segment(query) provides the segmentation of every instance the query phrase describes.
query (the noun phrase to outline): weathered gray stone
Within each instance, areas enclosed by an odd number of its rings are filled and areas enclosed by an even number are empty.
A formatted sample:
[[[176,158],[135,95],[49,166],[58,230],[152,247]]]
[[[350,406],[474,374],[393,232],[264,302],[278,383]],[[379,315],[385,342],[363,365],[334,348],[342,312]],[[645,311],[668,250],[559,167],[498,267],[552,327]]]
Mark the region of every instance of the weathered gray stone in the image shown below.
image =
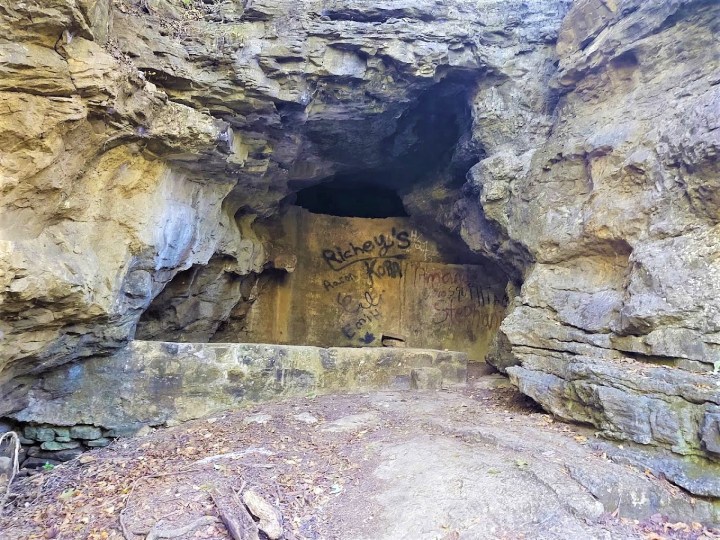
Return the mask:
[[[658,477],[664,478],[690,493],[704,497],[720,498],[720,464],[697,456],[687,456],[681,458],[669,451],[652,446],[639,446],[631,444],[619,446],[597,440],[593,445],[619,463],[631,464],[644,470],[648,470]]]
[[[296,420],[303,423],[312,425],[318,423],[318,418],[311,414],[306,412],[304,412],[293,416]]]
[[[46,375],[38,385],[38,401],[33,390],[29,407],[13,416],[22,421],[91,424],[103,426],[105,430],[89,425],[76,425],[70,428],[71,438],[89,440],[126,433],[134,433],[140,425],[158,425],[182,421],[243,404],[290,396],[343,391],[394,387],[400,377],[409,379],[411,370],[418,365],[432,367],[446,382],[459,383],[466,381],[467,357],[466,353],[400,348],[323,348],[296,346],[246,344],[180,344],[136,341],[115,357],[90,359],[77,366],[62,367]],[[329,355],[334,359],[330,364],[326,360]]]
[[[140,436],[146,436],[151,430],[146,424],[133,423],[126,424],[117,428],[102,430],[102,437],[109,438]]]
[[[68,450],[77,448],[81,445],[78,441],[64,442],[49,441],[41,443],[41,449],[45,450],[52,451]]]
[[[438,390],[442,388],[443,379],[441,370],[437,368],[427,367],[419,367],[421,368],[416,368],[411,371],[410,380],[411,388],[418,390]]]
[[[27,455],[30,457],[35,457],[41,459],[51,459],[55,461],[65,462],[77,458],[86,451],[82,448],[78,447],[58,450],[43,450],[37,447],[33,447],[28,450]]]
[[[713,454],[720,456],[720,410],[715,409],[707,411],[705,414],[701,428],[700,436],[705,450]]]
[[[103,437],[97,439],[84,441],[84,444],[89,447],[104,447],[109,445],[112,441],[111,439]]]
[[[328,432],[342,432],[355,431],[377,425],[379,418],[376,414],[369,412],[345,416],[324,425],[321,429]]]
[[[70,438],[70,428],[66,427],[62,427],[54,426],[53,429],[56,435],[56,440],[60,442],[68,442]],[[67,438],[68,440],[62,440]]]
[[[70,437],[74,439],[91,440],[101,438],[102,434],[102,430],[97,427],[89,425],[75,425],[70,428],[69,433]]]
[[[53,429],[48,427],[36,426],[26,426],[23,431],[25,438],[37,441],[53,441],[55,437],[55,433]]]
[[[266,424],[272,420],[272,416],[267,414],[254,414],[249,416],[248,416],[243,419],[243,423],[250,424]]]

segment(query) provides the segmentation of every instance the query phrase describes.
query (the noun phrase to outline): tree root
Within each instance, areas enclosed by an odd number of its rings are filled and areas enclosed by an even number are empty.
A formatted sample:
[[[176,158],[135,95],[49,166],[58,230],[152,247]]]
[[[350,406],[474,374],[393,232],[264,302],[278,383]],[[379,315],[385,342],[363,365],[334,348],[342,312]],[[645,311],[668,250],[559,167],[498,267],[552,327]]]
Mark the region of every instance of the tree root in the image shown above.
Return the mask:
[[[228,532],[234,540],[259,540],[259,535],[258,528],[252,517],[241,502],[238,500],[237,496],[229,486],[221,486],[215,488],[211,493],[212,499]]]

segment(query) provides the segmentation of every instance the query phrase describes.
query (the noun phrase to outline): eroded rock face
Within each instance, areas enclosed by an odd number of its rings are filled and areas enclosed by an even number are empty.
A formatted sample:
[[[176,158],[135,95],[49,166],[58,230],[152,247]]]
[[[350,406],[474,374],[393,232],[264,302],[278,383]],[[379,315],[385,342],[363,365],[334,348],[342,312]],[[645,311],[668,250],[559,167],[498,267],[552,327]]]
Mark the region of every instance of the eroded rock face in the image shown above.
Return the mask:
[[[161,306],[183,307],[161,323],[146,325],[147,335],[165,331],[231,334],[245,315],[264,269],[289,270],[252,231],[255,218],[273,219],[299,190],[330,178],[352,182],[362,175],[385,171],[385,183],[400,194],[412,220],[459,235],[473,252],[494,260],[522,290],[501,327],[489,360],[507,373],[522,390],[561,418],[593,424],[603,435],[658,449],[658,470],[692,492],[720,496],[717,486],[686,481],[695,472],[672,473],[688,462],[710,471],[720,456],[718,364],[720,360],[720,200],[718,196],[720,125],[719,5],[711,0],[644,1],[638,0],[391,2],[185,2],[165,0],[52,0],[0,8],[0,206],[0,414],[20,409],[33,376],[71,360],[110,353],[133,337],[138,320],[160,293]]]
[[[533,118],[548,92],[543,87],[552,70],[553,43],[568,1],[369,3],[203,2],[103,0],[55,0],[5,6],[0,12],[0,140],[5,143],[1,160],[0,215],[0,413],[19,408],[33,375],[70,360],[109,352],[130,340],[140,316],[176,273],[222,259],[223,273],[241,278],[273,266],[259,242],[241,225],[256,216],[272,216],[281,201],[299,188],[334,175],[389,168],[403,178],[407,204],[417,216],[444,226],[458,226],[452,210],[466,171],[486,144],[458,124],[469,121],[470,97],[477,91],[491,100],[496,86],[521,79],[516,115],[503,106],[486,118],[493,125],[497,116]],[[443,123],[443,110],[432,109],[432,122],[418,103],[431,107],[436,97],[463,104],[469,113],[457,112],[451,124]],[[420,140],[447,132],[462,139],[427,144]],[[423,174],[424,183],[417,189],[408,188],[407,180]],[[549,117],[542,116],[532,133],[546,131]],[[517,131],[502,129],[498,137],[516,138]],[[417,165],[400,175],[403,162]]]
[[[489,156],[472,169],[471,183],[479,185],[482,209],[503,234],[522,243],[538,263],[528,272],[521,294],[503,325],[492,362],[508,372],[518,387],[560,418],[593,424],[603,435],[669,451],[659,469],[679,484],[699,494],[719,496],[718,486],[685,481],[672,468],[691,462],[671,460],[672,454],[691,456],[709,473],[718,459],[715,412],[720,401],[718,291],[718,190],[720,137],[720,63],[717,40],[720,9],[716,2],[618,2],[577,1],[563,22],[557,47],[560,66],[551,83],[560,93],[551,135],[527,155],[523,147]]]

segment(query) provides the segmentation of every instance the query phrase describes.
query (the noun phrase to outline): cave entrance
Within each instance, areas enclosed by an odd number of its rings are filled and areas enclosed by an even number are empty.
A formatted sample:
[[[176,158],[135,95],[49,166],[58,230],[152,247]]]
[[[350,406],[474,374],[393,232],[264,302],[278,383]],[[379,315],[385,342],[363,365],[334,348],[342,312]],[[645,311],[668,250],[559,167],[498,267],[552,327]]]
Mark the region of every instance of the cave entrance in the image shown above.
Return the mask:
[[[493,260],[472,252],[442,216],[449,216],[461,193],[467,171],[484,153],[472,136],[472,113],[469,103],[476,79],[460,72],[433,85],[411,100],[366,121],[350,122],[319,120],[307,124],[308,138],[337,173],[327,178],[294,178],[288,182],[289,194],[280,206],[284,212],[264,222],[254,221],[253,232],[263,243],[268,268],[257,275],[241,276],[234,274],[232,261],[217,259],[179,275],[166,287],[140,321],[136,337],[141,339],[311,345],[326,347],[411,347],[466,351],[472,360],[483,360],[508,306],[508,276]]]
[[[137,338],[148,340],[204,342],[269,343],[326,347],[404,347],[466,351],[472,360],[483,361],[504,317],[509,302],[507,276],[494,262],[470,251],[451,233],[421,228],[410,216],[362,217],[315,213],[299,206],[290,206],[281,219],[256,226],[258,234],[265,239],[267,255],[276,267],[247,277],[233,274],[231,261],[219,258],[179,274],[155,300],[138,325]]]

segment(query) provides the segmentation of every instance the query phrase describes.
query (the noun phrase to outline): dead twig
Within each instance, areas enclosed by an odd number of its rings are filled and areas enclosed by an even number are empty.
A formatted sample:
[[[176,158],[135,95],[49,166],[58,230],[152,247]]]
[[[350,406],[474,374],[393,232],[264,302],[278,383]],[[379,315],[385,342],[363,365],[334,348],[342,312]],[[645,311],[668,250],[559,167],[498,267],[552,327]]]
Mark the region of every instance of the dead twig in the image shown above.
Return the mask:
[[[10,494],[11,486],[19,470],[19,460],[20,444],[19,437],[15,432],[11,431],[0,436],[0,449],[6,441],[9,441],[12,446],[13,454],[9,460],[10,462],[8,467],[6,467],[7,475],[7,483],[5,492],[0,499],[0,511],[2,511]],[[0,476],[6,471],[0,470]]]
[[[213,516],[203,516],[187,525],[172,529],[157,529],[157,525],[153,528],[147,536],[145,540],[150,540],[174,538],[184,535],[200,527],[213,524],[217,522],[217,519]]]

